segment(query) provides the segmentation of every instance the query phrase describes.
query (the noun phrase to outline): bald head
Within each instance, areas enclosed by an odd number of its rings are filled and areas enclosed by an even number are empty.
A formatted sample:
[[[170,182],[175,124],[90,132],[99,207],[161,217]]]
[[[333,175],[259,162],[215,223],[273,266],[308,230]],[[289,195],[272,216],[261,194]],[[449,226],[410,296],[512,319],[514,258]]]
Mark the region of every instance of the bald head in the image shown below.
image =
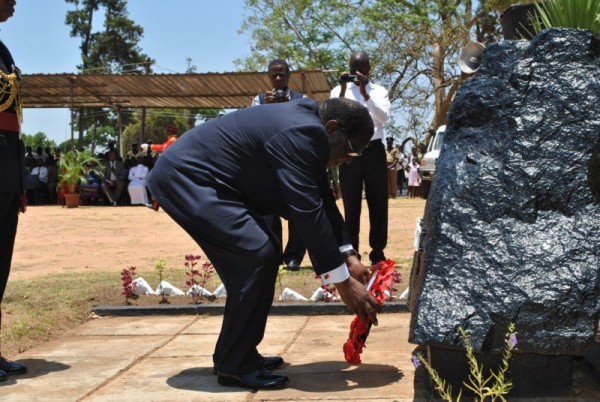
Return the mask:
[[[370,70],[370,63],[368,54],[364,51],[357,51],[352,53],[349,63],[350,70],[350,74],[354,75],[357,71],[368,77]]]

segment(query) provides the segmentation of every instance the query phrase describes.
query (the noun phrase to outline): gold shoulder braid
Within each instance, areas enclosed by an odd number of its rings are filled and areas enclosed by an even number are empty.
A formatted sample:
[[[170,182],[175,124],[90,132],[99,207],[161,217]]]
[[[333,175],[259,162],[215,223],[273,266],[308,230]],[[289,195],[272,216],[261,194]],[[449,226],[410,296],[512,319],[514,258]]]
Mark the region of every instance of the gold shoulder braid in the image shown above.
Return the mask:
[[[20,125],[22,122],[22,105],[20,95],[20,86],[18,73],[14,72],[9,74],[0,69],[0,113],[8,109],[14,103],[17,116]]]

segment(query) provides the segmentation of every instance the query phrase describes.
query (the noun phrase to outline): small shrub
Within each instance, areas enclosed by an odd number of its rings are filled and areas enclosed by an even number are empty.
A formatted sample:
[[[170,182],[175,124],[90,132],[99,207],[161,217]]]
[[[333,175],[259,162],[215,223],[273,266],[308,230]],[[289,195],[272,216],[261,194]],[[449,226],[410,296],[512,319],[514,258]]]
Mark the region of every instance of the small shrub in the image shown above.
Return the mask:
[[[461,328],[458,329],[465,345],[466,353],[470,369],[470,373],[468,378],[468,382],[463,381],[463,385],[475,394],[475,400],[479,402],[499,400],[505,402],[504,395],[507,395],[513,387],[512,383],[506,376],[513,350],[517,344],[517,340],[514,323],[510,323],[505,337],[501,363],[497,373],[491,370],[489,376],[484,379],[483,370],[483,365],[480,365],[474,355],[472,346],[469,335]],[[440,377],[436,370],[431,367],[426,359],[419,353],[412,356],[412,361],[416,368],[423,366],[435,384],[435,388],[443,400],[453,402],[452,386]],[[460,389],[456,401],[459,402],[462,394],[462,389]]]
[[[126,304],[130,305],[129,298],[135,299],[139,296],[136,293],[135,286],[133,282],[135,278],[135,274],[136,266],[131,266],[128,268],[123,269],[121,273],[121,277],[123,288],[122,294],[125,296],[125,300]]]

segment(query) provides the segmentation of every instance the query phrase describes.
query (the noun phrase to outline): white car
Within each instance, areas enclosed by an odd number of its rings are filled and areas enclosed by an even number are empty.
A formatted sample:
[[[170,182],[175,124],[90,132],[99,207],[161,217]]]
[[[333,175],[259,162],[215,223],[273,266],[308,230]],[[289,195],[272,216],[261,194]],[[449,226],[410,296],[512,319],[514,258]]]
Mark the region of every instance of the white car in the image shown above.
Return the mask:
[[[429,142],[426,152],[420,162],[421,180],[422,178],[421,187],[421,194],[423,198],[427,198],[436,167],[438,157],[443,144],[445,131],[446,131],[446,125],[442,125],[437,129],[434,137]]]

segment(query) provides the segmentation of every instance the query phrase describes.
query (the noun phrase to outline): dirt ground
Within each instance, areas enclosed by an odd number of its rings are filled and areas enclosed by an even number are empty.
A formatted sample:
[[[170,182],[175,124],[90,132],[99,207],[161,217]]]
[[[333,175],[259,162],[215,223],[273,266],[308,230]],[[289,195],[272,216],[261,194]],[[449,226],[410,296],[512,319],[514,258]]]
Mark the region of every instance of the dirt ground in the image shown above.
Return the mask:
[[[105,206],[85,206],[69,209],[58,206],[33,206],[20,216],[10,280],[26,279],[59,272],[80,272],[113,271],[117,273],[130,266],[152,268],[157,259],[163,259],[169,264],[180,264],[186,254],[203,254],[191,237],[182,229],[162,210],[156,212],[144,206],[111,207]],[[422,216],[425,200],[399,198],[390,200],[389,211],[389,231],[387,257],[392,259],[412,258],[415,223]],[[368,217],[366,205],[364,203],[361,224],[360,248],[362,253],[368,253]],[[287,236],[286,224],[284,220],[284,243]],[[306,256],[303,265],[311,265]]]

